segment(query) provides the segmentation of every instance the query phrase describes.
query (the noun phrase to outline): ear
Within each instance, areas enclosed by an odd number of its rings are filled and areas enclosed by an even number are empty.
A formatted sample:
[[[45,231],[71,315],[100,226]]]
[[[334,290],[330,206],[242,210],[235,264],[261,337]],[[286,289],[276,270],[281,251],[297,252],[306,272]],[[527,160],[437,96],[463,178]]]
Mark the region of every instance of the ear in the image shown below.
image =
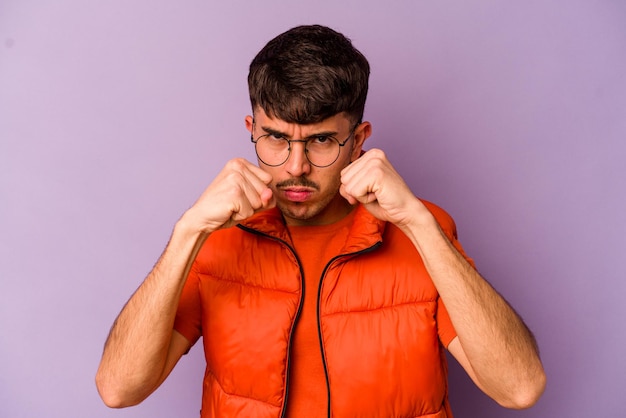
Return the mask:
[[[372,132],[372,127],[370,122],[365,121],[358,125],[354,132],[354,143],[351,156],[351,161],[358,159],[362,153],[364,143],[371,134]]]
[[[254,121],[253,116],[247,115],[245,118],[245,125],[247,130],[252,134],[253,127]]]

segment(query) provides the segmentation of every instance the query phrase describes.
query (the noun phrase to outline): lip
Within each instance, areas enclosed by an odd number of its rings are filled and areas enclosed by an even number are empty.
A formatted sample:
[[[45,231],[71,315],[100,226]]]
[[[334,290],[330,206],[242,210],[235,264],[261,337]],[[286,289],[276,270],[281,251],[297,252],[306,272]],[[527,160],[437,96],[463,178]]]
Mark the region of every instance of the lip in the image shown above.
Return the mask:
[[[286,198],[290,201],[295,202],[304,202],[308,200],[314,191],[308,188],[303,188],[289,187],[291,188],[286,188],[282,190],[282,192]]]

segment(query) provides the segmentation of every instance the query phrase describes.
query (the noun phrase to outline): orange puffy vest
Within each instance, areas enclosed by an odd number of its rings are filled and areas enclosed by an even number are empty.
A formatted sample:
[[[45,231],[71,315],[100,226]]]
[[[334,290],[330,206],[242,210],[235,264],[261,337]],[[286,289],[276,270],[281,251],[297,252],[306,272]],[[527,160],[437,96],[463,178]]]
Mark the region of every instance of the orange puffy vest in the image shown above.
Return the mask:
[[[342,252],[325,267],[318,298],[319,333],[327,379],[328,417],[418,417],[441,418],[451,417],[447,394],[446,360],[438,334],[436,321],[438,294],[414,246],[397,227],[377,220],[362,207],[358,207],[352,229]],[[283,417],[288,395],[290,337],[297,321],[302,297],[302,275],[297,256],[290,245],[290,238],[279,211],[274,209],[254,215],[237,227],[214,232],[205,243],[195,261],[187,285],[197,290],[202,308],[197,329],[202,334],[207,366],[204,379],[201,417]],[[450,240],[456,243],[456,232],[453,220],[437,206],[424,202],[435,216]]]

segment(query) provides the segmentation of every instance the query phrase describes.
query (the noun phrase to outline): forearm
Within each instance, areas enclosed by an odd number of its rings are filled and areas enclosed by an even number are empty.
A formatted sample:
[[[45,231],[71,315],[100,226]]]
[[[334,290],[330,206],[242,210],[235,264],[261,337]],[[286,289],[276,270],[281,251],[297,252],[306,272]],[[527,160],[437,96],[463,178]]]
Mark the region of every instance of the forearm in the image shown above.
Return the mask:
[[[189,342],[180,334],[173,331],[174,320],[184,285],[193,261],[206,239],[213,231],[230,227],[251,216],[257,211],[273,207],[274,201],[272,190],[268,186],[272,180],[272,176],[246,160],[239,158],[229,161],[219,174],[190,209],[185,213],[176,225],[165,251],[151,272],[125,306],[115,322],[108,337],[96,379],[98,389],[105,403],[110,406],[126,406],[140,402],[160,384],[189,346]]]
[[[447,309],[458,336],[449,346],[449,350],[456,349],[459,342],[460,348],[454,354],[472,378],[484,391],[501,404],[514,407],[522,407],[535,401],[543,389],[545,378],[533,338],[521,320],[505,301],[472,267],[454,247],[444,234],[434,216],[422,202],[416,198],[381,150],[372,149],[342,170],[340,194],[352,204],[360,202],[377,218],[395,224],[409,237],[418,251]]]
[[[405,227],[405,232],[411,239],[423,258],[426,267],[445,304],[453,324],[457,332],[460,344],[469,362],[477,384],[489,395],[504,406],[521,407],[534,402],[543,389],[545,378],[533,336],[520,318],[510,306],[476,271],[454,247],[442,231],[432,215],[421,212],[420,218]]]
[[[105,402],[111,406],[126,406],[140,402],[152,392],[162,381],[172,335],[175,316],[182,289],[192,262],[204,240],[203,236],[193,230],[183,217],[176,226],[167,247],[151,272],[129,300],[114,323],[107,340],[96,379],[98,388]]]

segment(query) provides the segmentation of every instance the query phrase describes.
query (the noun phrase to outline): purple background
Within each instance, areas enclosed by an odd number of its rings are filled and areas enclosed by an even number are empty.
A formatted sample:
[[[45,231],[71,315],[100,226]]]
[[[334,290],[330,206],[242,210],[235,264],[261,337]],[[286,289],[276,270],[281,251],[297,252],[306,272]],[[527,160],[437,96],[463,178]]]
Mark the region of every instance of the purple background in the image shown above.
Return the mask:
[[[323,23],[345,32],[370,60],[373,69],[366,117],[375,127],[369,146],[383,147],[417,195],[444,206],[456,219],[462,242],[483,273],[523,316],[539,341],[549,381],[545,395],[535,407],[523,412],[504,410],[476,390],[455,364],[451,365],[451,397],[457,417],[622,417],[626,415],[624,268],[626,120],[626,1],[547,1],[388,1],[242,2],[115,0],[105,2],[0,0],[0,417],[197,417],[203,364],[200,345],[184,358],[168,381],[143,405],[120,411],[108,410],[98,398],[93,381],[105,336],[117,313],[159,256],[177,219],[232,156],[254,156],[242,120],[249,110],[246,86],[247,65],[255,53],[274,35],[299,23]]]

